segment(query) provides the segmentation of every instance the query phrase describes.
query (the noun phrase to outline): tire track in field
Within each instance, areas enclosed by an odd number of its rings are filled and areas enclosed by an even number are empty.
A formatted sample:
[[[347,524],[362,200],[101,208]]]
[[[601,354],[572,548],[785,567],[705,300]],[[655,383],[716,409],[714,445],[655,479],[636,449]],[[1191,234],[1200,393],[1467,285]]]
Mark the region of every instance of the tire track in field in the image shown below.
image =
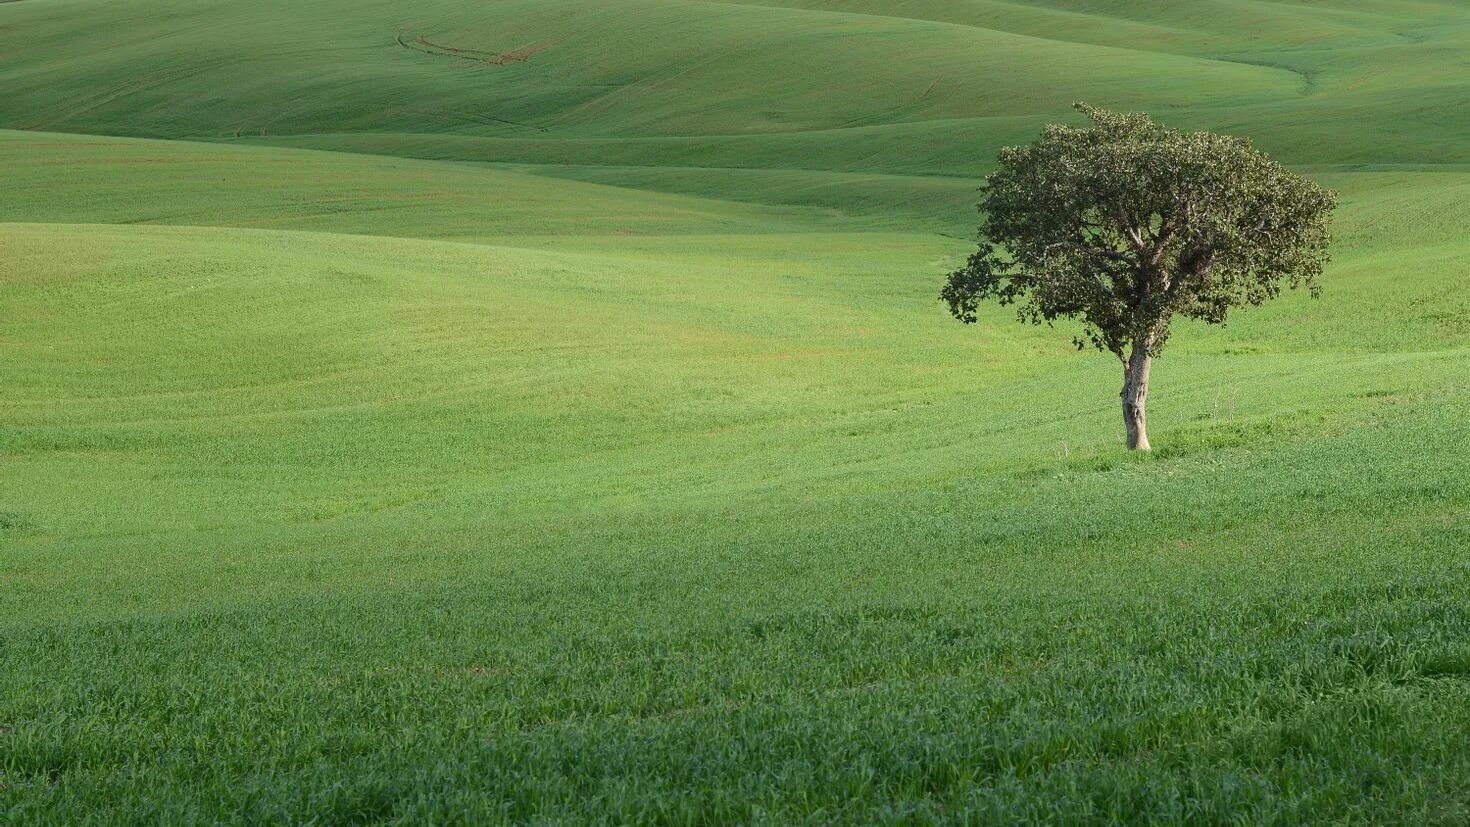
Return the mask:
[[[503,66],[512,63],[528,61],[530,57],[553,46],[551,41],[524,44],[506,52],[501,52],[455,47],[429,41],[422,33],[411,41],[407,40],[401,31],[396,36],[397,43],[404,48],[437,57],[452,57],[483,64]]]

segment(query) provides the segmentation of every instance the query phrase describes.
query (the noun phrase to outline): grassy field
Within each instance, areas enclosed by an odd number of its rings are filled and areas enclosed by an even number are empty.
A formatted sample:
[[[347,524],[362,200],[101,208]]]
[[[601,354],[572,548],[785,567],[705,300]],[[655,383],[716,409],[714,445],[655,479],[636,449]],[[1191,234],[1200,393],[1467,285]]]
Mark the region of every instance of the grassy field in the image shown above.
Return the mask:
[[[248,2],[21,0],[0,5],[0,823],[1424,823],[1470,823],[1470,9],[1457,0],[963,0],[493,0]],[[1336,246],[1321,300],[1293,293],[1220,329],[1182,325],[1153,371],[1151,456],[1123,451],[1116,363],[993,309],[976,329],[953,323],[936,297],[944,274],[972,248],[975,190],[999,146],[1027,140],[1076,100],[1148,111],[1167,124],[1239,132],[1342,194]]]

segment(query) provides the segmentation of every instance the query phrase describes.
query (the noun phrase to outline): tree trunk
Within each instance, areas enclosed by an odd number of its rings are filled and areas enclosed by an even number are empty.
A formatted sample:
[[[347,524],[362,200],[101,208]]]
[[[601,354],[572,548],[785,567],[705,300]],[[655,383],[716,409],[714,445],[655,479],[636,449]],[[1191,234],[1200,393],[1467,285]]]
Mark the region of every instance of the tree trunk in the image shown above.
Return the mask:
[[[1136,342],[1125,365],[1125,380],[1121,394],[1123,417],[1127,434],[1127,446],[1129,450],[1150,450],[1146,426],[1146,401],[1152,357],[1148,354],[1148,343]]]

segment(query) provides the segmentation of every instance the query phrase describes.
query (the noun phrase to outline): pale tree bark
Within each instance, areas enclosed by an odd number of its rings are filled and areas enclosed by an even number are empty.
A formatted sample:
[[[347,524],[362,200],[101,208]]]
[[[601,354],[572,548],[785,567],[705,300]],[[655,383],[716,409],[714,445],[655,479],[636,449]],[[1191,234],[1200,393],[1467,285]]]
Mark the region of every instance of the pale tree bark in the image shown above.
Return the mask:
[[[1149,342],[1140,341],[1134,343],[1131,352],[1124,364],[1125,380],[1121,394],[1123,417],[1127,434],[1127,446],[1129,450],[1150,450],[1146,425],[1146,401],[1152,357],[1149,353]]]

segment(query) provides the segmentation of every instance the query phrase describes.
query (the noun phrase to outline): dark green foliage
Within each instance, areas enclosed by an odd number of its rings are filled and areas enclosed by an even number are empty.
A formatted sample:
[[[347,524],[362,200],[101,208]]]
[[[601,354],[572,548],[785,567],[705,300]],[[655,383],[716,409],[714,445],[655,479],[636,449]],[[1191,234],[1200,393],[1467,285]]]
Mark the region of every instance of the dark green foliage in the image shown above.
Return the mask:
[[[1089,344],[1123,358],[1135,344],[1155,356],[1167,340],[1171,320],[1177,315],[1223,325],[1231,307],[1258,305],[1279,294],[1283,284],[1315,290],[1325,261],[1334,196],[1314,183],[1281,167],[1241,137],[1168,130],[1140,114],[1119,114],[1077,104],[1093,120],[1090,129],[1049,125],[1037,143],[1004,149],[982,192],[981,248],[951,276],[941,295],[957,319],[972,324],[980,302],[1020,303],[1019,318],[1036,324],[1075,318],[1085,325],[1077,347]]]

